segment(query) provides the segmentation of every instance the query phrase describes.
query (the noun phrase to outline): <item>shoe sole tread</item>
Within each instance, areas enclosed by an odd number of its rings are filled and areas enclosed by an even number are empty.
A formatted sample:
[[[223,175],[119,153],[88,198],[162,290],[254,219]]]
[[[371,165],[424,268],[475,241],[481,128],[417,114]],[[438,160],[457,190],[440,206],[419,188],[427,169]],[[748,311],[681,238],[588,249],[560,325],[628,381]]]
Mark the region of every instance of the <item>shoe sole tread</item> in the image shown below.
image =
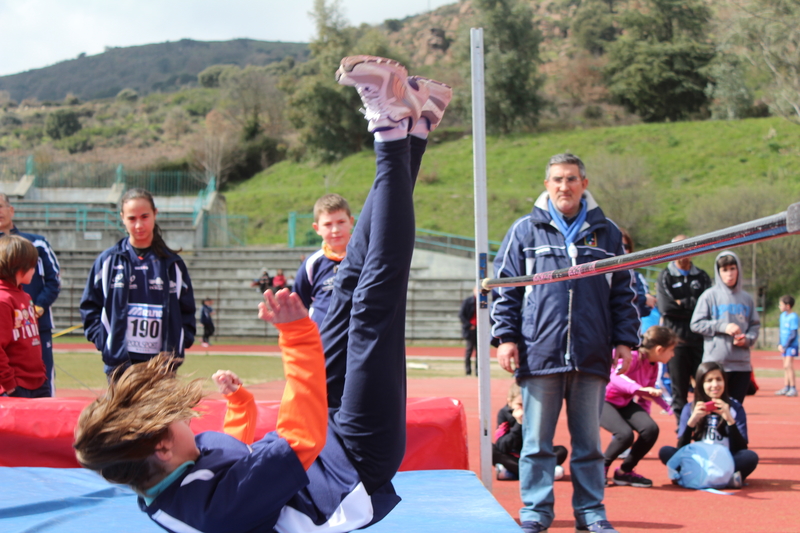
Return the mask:
[[[622,486],[629,486],[639,488],[652,488],[652,482],[649,484],[634,482],[623,481],[615,479],[612,479],[612,481],[615,485]]]

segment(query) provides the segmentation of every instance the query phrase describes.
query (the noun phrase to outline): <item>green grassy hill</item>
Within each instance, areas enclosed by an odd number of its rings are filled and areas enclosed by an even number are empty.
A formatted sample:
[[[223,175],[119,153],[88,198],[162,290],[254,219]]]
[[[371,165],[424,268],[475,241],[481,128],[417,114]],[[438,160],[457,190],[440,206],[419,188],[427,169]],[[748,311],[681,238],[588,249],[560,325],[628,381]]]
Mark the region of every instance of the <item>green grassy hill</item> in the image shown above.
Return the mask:
[[[487,144],[489,239],[500,241],[514,220],[530,211],[532,203],[543,190],[544,166],[552,154],[568,151],[578,154],[587,164],[590,189],[608,216],[631,232],[638,250],[667,243],[677,234],[697,235],[778,213],[800,199],[800,128],[777,117],[726,122],[716,121],[637,125],[490,138]],[[283,162],[226,191],[230,213],[249,215],[248,244],[286,244],[288,212],[310,213],[315,199],[326,192],[337,192],[348,198],[355,213],[361,209],[374,173],[373,154],[363,151],[332,166]],[[437,144],[435,135],[426,155],[415,192],[417,227],[461,235],[473,235],[473,179],[471,138]],[[793,267],[800,261],[800,238],[792,235],[757,246],[757,285],[767,289],[765,324],[774,322],[778,296],[787,293],[795,294],[800,286],[800,272]],[[749,284],[752,274],[753,246],[737,248],[744,267],[744,280]],[[702,268],[713,273],[714,253],[693,259]]]
[[[309,52],[307,44],[301,43],[266,42],[247,39],[216,42],[207,42],[184,39],[179,41],[129,47],[109,48],[103,53],[91,56],[82,55],[75,59],[60,62],[54,65],[17,74],[0,77],[0,90],[8,91],[13,99],[19,101],[29,98],[60,101],[70,92],[83,100],[113,97],[123,88],[132,88],[143,94],[154,92],[171,92],[187,85],[192,86],[197,84],[197,74],[209,66],[217,64],[234,64],[242,67],[248,65],[263,66],[282,59],[287,56],[294,56],[299,62],[307,59]]]
[[[706,231],[734,224],[726,217],[715,227],[698,215],[712,212],[722,202],[731,202],[730,194],[744,191],[739,199],[742,204],[748,204],[747,192],[755,188],[768,192],[775,188],[777,212],[800,197],[799,160],[800,128],[776,117],[725,122],[715,121],[641,125],[490,138],[487,145],[489,228],[490,239],[501,240],[512,221],[529,211],[536,196],[543,191],[544,166],[552,154],[568,151],[578,154],[587,164],[590,187],[606,213],[617,222],[628,227],[639,246],[653,246],[667,242],[678,232]],[[287,238],[287,213],[292,210],[310,214],[314,200],[326,192],[338,192],[347,198],[357,213],[363,203],[374,172],[373,154],[362,152],[333,165],[282,162],[225,192],[230,212],[250,216],[249,244],[285,243]],[[472,138],[436,144],[434,137],[424,160],[416,191],[417,227],[463,235],[473,235]],[[773,214],[767,204],[754,218]],[[741,221],[750,220],[747,210]],[[737,205],[730,204],[731,211],[737,211]],[[711,228],[697,227],[709,223]]]

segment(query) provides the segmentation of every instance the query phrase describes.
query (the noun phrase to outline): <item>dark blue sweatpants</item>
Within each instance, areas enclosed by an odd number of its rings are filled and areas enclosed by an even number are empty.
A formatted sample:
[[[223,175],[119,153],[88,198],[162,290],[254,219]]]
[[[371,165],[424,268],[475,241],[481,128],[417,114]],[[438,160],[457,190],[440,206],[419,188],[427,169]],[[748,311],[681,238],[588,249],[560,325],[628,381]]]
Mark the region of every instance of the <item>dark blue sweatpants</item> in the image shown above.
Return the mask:
[[[331,427],[340,438],[366,489],[371,493],[392,479],[400,466],[405,450],[406,397],[405,338],[406,295],[415,237],[415,226],[412,193],[427,141],[415,137],[375,145],[376,159],[376,177],[337,273],[329,309],[321,328],[321,335],[326,358],[328,397]]]

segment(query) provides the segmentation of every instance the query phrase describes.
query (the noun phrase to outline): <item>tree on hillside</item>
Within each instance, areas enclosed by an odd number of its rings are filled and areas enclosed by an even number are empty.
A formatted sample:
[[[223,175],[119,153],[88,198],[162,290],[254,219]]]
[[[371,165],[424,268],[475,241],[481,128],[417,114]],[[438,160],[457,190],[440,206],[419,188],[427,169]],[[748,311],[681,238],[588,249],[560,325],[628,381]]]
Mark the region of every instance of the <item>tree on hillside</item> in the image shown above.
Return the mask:
[[[212,110],[205,116],[205,129],[196,141],[190,155],[197,166],[201,168],[205,173],[208,182],[212,176],[216,177],[218,189],[227,181],[228,173],[234,164],[232,153],[235,146],[234,138],[236,138],[235,129],[218,110]]]
[[[591,0],[582,4],[575,13],[571,23],[571,34],[579,46],[595,55],[602,55],[610,44],[617,39],[618,30],[615,26],[616,18],[608,4],[600,0]]]
[[[283,96],[278,87],[278,78],[266,67],[247,66],[243,69],[225,69],[220,76],[220,84],[225,95],[230,116],[241,128],[243,139],[247,141],[255,138],[263,132],[272,135],[282,133],[283,103]]]
[[[709,80],[706,68],[715,55],[714,47],[706,38],[711,12],[701,0],[644,0],[645,10],[630,10],[623,13],[620,20],[624,31],[623,36],[609,47],[609,62],[605,70],[610,94],[616,101],[648,122],[682,119],[701,110],[707,101],[705,90]]]
[[[60,110],[52,112],[48,115],[45,121],[45,133],[52,139],[57,140],[68,137],[78,132],[82,127],[80,123],[76,112],[69,110]]]
[[[515,131],[529,130],[536,125],[543,102],[538,93],[543,83],[543,77],[538,74],[540,32],[534,27],[532,10],[528,5],[515,0],[476,0],[474,4],[479,13],[481,24],[484,29],[486,117],[487,129],[491,132],[506,134]]]
[[[238,70],[237,65],[229,65],[217,64],[208,67],[197,74],[198,82],[202,87],[209,88],[216,88],[220,87],[220,78],[225,71],[231,69]]]
[[[342,0],[314,0],[313,10],[308,14],[314,21],[316,29],[316,36],[309,44],[313,61],[313,65],[318,72],[332,73],[338,68],[340,60],[347,55],[353,45],[353,32],[343,14]]]
[[[131,103],[136,102],[139,96],[137,91],[131,88],[125,88],[117,93],[116,98],[118,101]]]
[[[706,88],[706,94],[710,101],[710,108],[712,119],[723,120],[731,120],[744,118],[756,115],[752,92],[748,86],[742,62],[738,56],[720,50],[717,56],[711,63],[708,70],[709,75],[712,81]]]
[[[800,2],[789,0],[754,0],[747,5],[733,2],[737,10],[732,31],[733,42],[740,45],[748,62],[769,74],[770,83],[765,94],[773,110],[794,123],[800,124],[800,44]]]
[[[370,28],[355,28],[348,26],[342,15],[340,0],[315,0],[311,15],[316,24],[317,34],[310,44],[312,58],[307,62],[296,66],[281,82],[281,88],[289,94],[287,109],[288,118],[300,133],[300,144],[309,156],[329,163],[361,149],[372,137],[367,135],[363,116],[358,110],[362,105],[357,93],[348,87],[342,87],[335,82],[334,74],[343,57],[356,54],[377,55],[402,60],[391,50],[382,34]]]
[[[648,245],[658,242],[661,236],[656,234],[657,228],[652,222],[662,208],[657,201],[653,201],[655,190],[644,158],[632,156],[619,156],[607,154],[598,154],[587,161],[587,167],[591,168],[589,175],[592,195],[603,208],[603,212],[618,225],[629,231],[637,244]]]

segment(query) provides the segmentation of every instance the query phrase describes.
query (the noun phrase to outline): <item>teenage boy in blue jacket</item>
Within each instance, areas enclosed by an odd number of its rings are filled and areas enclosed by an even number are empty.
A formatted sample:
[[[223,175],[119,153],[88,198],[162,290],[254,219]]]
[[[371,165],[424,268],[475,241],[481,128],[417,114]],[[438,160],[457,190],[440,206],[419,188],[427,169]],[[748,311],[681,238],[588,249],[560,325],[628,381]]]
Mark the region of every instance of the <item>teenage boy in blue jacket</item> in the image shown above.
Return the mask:
[[[552,442],[562,403],[565,399],[572,446],[570,468],[574,489],[573,504],[577,531],[616,532],[607,520],[603,503],[605,481],[600,436],[600,417],[614,349],[623,362],[619,373],[624,373],[630,363],[631,349],[639,344],[638,330],[640,322],[636,304],[635,281],[631,270],[616,273],[529,287],[501,288],[495,292],[491,314],[498,361],[503,369],[514,373],[522,390],[524,415],[522,452],[520,459],[520,487],[523,504],[520,514],[522,529],[527,533],[539,533],[547,530],[554,518],[553,475],[557,461]],[[499,278],[531,275],[624,254],[621,233],[614,223],[608,220],[587,190],[588,182],[583,161],[571,154],[559,154],[551,158],[546,168],[545,191],[537,199],[531,213],[516,221],[506,235],[495,261],[495,276]]]

